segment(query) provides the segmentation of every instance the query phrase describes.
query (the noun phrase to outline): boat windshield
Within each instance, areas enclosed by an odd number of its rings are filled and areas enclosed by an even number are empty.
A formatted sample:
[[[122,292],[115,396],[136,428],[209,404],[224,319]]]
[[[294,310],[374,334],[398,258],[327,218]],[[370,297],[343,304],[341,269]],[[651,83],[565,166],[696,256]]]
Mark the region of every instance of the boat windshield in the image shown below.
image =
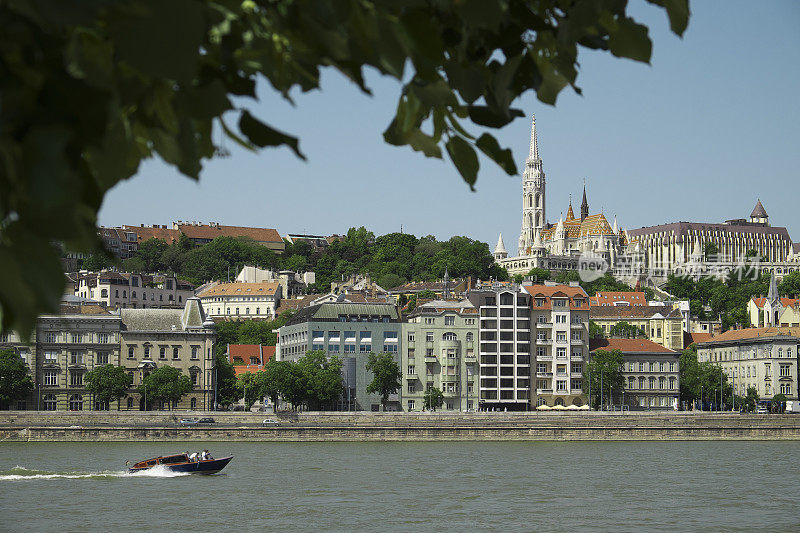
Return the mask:
[[[160,458],[160,464],[172,464],[177,463],[188,462],[187,456],[184,454],[179,454],[181,455],[168,456]]]

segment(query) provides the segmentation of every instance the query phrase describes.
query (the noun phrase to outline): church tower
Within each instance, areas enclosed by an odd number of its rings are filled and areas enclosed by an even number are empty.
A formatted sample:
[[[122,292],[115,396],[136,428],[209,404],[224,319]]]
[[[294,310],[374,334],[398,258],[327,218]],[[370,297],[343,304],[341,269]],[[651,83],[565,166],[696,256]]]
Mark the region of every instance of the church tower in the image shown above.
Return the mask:
[[[545,175],[542,168],[542,161],[539,155],[535,121],[535,114],[532,120],[532,128],[529,155],[526,161],[522,179],[523,191],[523,213],[522,228],[519,240],[518,251],[518,256],[526,256],[530,254],[537,235],[540,235],[546,224],[545,211]]]
[[[589,213],[589,209],[586,195],[585,182],[584,184],[583,193],[583,197],[581,207],[581,220],[582,222],[588,217]]]

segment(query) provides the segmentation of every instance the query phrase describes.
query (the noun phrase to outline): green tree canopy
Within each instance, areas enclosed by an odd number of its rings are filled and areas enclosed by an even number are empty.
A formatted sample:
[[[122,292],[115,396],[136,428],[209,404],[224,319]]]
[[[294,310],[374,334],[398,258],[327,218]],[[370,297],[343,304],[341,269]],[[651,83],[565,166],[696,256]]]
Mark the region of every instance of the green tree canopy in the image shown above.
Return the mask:
[[[692,344],[684,350],[680,357],[679,362],[680,400],[694,405],[702,399],[702,409],[706,409],[709,404],[714,404],[718,409],[720,404],[720,389],[722,392],[722,401],[727,406],[732,405],[733,393],[733,387],[728,382],[727,375],[723,372],[721,367],[710,362],[698,362],[696,345]]]
[[[279,397],[287,390],[291,391],[291,385],[287,383],[291,376],[291,371],[289,367],[293,364],[286,361],[279,361],[272,359],[265,364],[262,374],[264,375],[263,388],[264,386],[263,395],[270,398],[274,411],[277,412]]]
[[[594,407],[600,407],[602,393],[603,403],[609,403],[609,390],[616,397],[621,394],[624,384],[624,378],[622,372],[622,367],[624,359],[621,350],[597,350],[593,352],[587,365],[584,380],[584,391],[592,390],[590,401]]]
[[[128,375],[124,368],[111,364],[108,364],[98,367],[88,372],[85,377],[86,387],[87,391],[93,394],[96,402],[109,403],[117,401],[126,396],[132,383],[132,377]]]
[[[625,321],[621,321],[611,326],[609,333],[611,337],[624,338],[647,338],[645,331],[641,328],[629,323]]]
[[[444,401],[444,395],[442,391],[438,388],[433,386],[427,388],[424,394],[423,400],[425,409],[434,411],[442,406]]]
[[[602,327],[595,322],[591,320],[589,322],[589,335],[590,339],[594,339],[605,338]]]
[[[25,364],[16,352],[11,349],[2,349],[0,352],[0,409],[5,409],[10,407],[13,401],[24,400],[33,390],[34,385],[27,368]]]
[[[97,212],[108,189],[137,173],[142,160],[158,156],[192,179],[198,179],[204,161],[215,156],[214,125],[247,150],[285,145],[303,159],[297,138],[273,128],[242,105],[249,98],[258,99],[257,78],[289,101],[293,92],[319,89],[322,68],[337,69],[366,94],[365,67],[403,82],[396,113],[384,133],[384,141],[442,159],[445,151],[466,183],[474,189],[479,167],[477,149],[511,175],[518,173],[512,156],[490,133],[472,134],[465,129],[466,121],[485,128],[501,128],[523,113],[511,104],[530,90],[544,103],[554,104],[559,92],[568,85],[577,91],[578,48],[607,51],[616,56],[649,63],[653,47],[646,28],[628,15],[625,1],[537,2],[526,0],[477,0],[458,2],[379,2],[366,0],[303,0],[275,2],[260,0],[123,0],[111,3],[68,0],[4,0],[0,5],[0,65],[4,65],[0,115],[0,228],[0,257],[6,267],[0,291],[3,327],[30,332],[40,312],[56,312],[64,282],[53,241],[64,241],[71,250],[88,251],[101,245],[95,229]],[[672,31],[681,36],[689,23],[689,0],[648,0],[666,11]]]
[[[778,290],[779,294],[788,297],[800,297],[800,270],[795,272],[792,272],[784,276],[781,282],[778,286]]]
[[[527,276],[533,279],[534,283],[543,283],[543,282],[551,279],[551,273],[549,270],[540,268],[533,268],[528,272]]]
[[[385,412],[389,395],[397,392],[401,385],[401,373],[399,365],[390,354],[386,353],[376,354],[370,352],[365,369],[373,374],[373,379],[367,387],[365,392],[372,393],[377,393],[381,398],[381,403]]]
[[[137,392],[144,397],[146,396],[148,406],[155,402],[161,401],[168,402],[171,410],[173,402],[180,401],[181,398],[192,390],[192,384],[190,378],[182,373],[179,369],[169,366],[162,366],[153,371],[151,374],[144,378],[143,383],[138,387]]]
[[[253,405],[268,396],[267,391],[267,384],[268,378],[263,370],[258,372],[246,372],[237,376],[236,386],[239,397],[244,399],[246,410],[250,410]]]
[[[341,375],[342,363],[341,359],[335,356],[327,358],[324,351],[314,350],[308,352],[296,362],[302,373],[306,389],[305,400],[310,410],[319,410],[332,407],[341,397],[344,387],[343,379]]]
[[[237,386],[237,380],[233,366],[228,360],[224,353],[215,353],[215,382],[216,403],[220,406],[228,406],[239,400],[242,396]]]

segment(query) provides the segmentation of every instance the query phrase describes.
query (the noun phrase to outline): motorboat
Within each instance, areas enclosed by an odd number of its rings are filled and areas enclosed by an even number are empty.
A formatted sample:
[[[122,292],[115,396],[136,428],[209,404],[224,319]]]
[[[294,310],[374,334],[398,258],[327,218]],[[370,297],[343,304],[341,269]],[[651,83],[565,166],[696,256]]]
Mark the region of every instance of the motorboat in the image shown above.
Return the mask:
[[[188,455],[183,453],[172,455],[162,456],[137,462],[128,468],[129,473],[141,472],[159,466],[163,467],[170,471],[185,473],[214,474],[220,472],[232,460],[233,456],[216,459],[211,458],[205,459],[193,459]]]

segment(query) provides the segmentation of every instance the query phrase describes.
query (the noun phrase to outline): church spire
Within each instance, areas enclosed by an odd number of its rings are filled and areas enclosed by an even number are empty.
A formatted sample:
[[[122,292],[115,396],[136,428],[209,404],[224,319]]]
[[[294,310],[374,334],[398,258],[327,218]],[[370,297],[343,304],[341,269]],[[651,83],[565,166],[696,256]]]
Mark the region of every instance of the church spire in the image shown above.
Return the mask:
[[[569,205],[567,213],[566,218],[567,221],[574,220],[574,214],[571,201],[571,194],[570,196]]]
[[[769,289],[767,299],[771,304],[775,305],[779,298],[776,279],[774,271],[771,272]]]
[[[583,221],[588,217],[589,211],[585,185],[585,181],[584,179],[583,196],[581,207],[581,221]]]
[[[530,144],[529,153],[529,160],[536,162],[535,161],[539,160],[539,156],[537,135],[536,130],[535,115],[533,115],[532,120],[532,127]]]

